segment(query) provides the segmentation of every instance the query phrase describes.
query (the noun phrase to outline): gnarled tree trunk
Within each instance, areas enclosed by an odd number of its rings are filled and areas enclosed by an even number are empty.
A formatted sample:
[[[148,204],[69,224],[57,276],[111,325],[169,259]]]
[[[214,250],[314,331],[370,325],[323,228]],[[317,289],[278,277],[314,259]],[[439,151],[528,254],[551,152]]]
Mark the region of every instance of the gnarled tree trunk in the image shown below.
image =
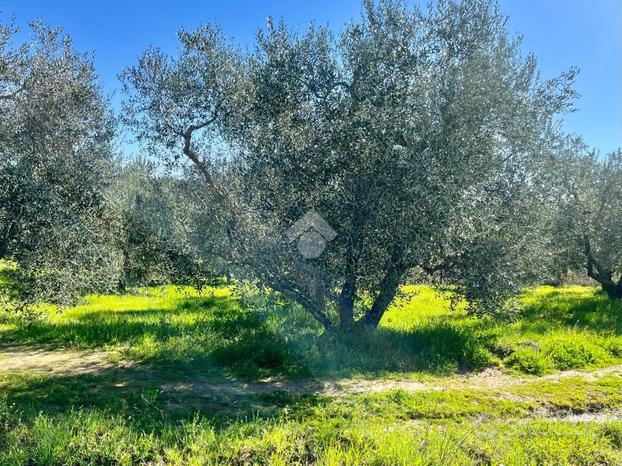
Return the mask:
[[[589,240],[586,236],[584,239],[585,253],[587,261],[587,275],[599,283],[606,294],[612,299],[622,299],[622,274],[619,278],[617,282],[613,279],[613,272],[607,269],[593,256]]]

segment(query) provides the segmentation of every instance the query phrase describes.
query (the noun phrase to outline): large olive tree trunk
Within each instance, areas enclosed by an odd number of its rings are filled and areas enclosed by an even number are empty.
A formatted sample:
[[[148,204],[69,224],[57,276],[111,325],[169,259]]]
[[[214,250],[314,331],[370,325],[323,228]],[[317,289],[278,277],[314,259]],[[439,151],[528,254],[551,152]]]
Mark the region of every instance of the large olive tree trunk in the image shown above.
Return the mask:
[[[594,256],[591,249],[589,240],[585,237],[585,253],[587,261],[587,275],[596,281],[601,285],[603,291],[612,299],[622,299],[622,274],[616,282],[613,277],[614,273],[603,266]]]

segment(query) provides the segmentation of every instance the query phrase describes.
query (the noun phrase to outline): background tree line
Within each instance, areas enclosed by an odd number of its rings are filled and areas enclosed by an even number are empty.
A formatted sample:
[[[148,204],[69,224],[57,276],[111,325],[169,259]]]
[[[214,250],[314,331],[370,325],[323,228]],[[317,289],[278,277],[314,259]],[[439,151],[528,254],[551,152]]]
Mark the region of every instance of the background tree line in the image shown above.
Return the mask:
[[[65,304],[88,292],[110,292],[130,286],[202,280],[206,278],[206,269],[217,270],[212,263],[199,261],[199,248],[189,243],[199,232],[188,227],[210,230],[209,209],[201,207],[202,196],[193,177],[174,177],[166,174],[156,175],[154,167],[147,160],[122,161],[114,142],[117,125],[108,101],[97,80],[91,57],[75,51],[70,37],[34,22],[31,26],[31,42],[20,45],[15,44],[16,29],[9,24],[0,29],[0,257],[18,262],[16,298],[26,303],[41,299]],[[197,243],[203,252],[210,250],[210,245]],[[218,255],[202,254],[210,260]]]
[[[243,53],[213,25],[179,33],[180,51],[172,57],[153,47],[145,51],[135,66],[120,73],[126,95],[122,121],[117,121],[99,84],[90,55],[76,52],[69,38],[42,25],[32,24],[32,41],[19,45],[11,23],[0,27],[0,257],[18,262],[16,298],[28,302],[38,298],[65,303],[86,292],[108,292],[143,284],[200,282],[232,270],[237,277],[253,279],[305,307],[324,327],[376,326],[405,279],[451,286],[457,296],[467,298],[472,312],[499,312],[522,287],[576,274],[591,277],[611,298],[622,299],[622,151],[599,155],[560,129],[563,114],[573,109],[575,68],[547,81],[540,78],[535,57],[521,53],[520,40],[509,35],[497,4],[490,0],[440,1],[428,10],[418,10],[398,1],[365,2],[365,13],[338,34],[316,25],[301,34],[271,20],[258,34],[254,49]],[[316,209],[338,233],[322,256],[313,260],[302,258],[284,232],[310,209]],[[120,122],[130,129],[144,148],[145,159],[123,160],[114,142]]]

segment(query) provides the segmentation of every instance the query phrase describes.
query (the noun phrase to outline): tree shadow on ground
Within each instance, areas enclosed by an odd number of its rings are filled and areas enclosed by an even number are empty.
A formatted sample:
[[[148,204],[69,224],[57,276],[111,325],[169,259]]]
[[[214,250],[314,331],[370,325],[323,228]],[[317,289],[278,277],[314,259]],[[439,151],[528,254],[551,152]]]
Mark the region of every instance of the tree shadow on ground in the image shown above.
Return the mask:
[[[589,328],[596,331],[612,331],[618,335],[622,334],[622,301],[618,301],[608,298],[606,294],[599,292],[592,294],[580,293],[569,293],[564,289],[550,291],[535,300],[524,305],[521,315],[524,319],[525,326],[531,330],[546,333],[554,326],[570,328]]]
[[[66,319],[37,321],[5,331],[0,336],[5,343],[46,345],[52,347],[112,348],[121,352],[122,356],[180,375],[197,373],[206,376],[221,376],[252,380],[268,377],[313,378],[362,376],[377,377],[392,373],[400,373],[417,371],[439,373],[478,369],[490,364],[490,354],[486,351],[483,338],[473,326],[458,326],[447,322],[433,321],[409,331],[380,328],[374,331],[322,333],[314,322],[294,317],[294,324],[277,319],[272,313],[243,308],[232,298],[210,296],[178,299],[171,308],[125,309],[112,310],[96,309],[85,312],[68,314]]]
[[[95,347],[134,341],[146,335],[153,335],[159,340],[179,335],[192,329],[193,324],[201,322],[201,318],[185,319],[174,319],[183,316],[191,311],[202,311],[209,312],[212,308],[228,309],[232,306],[231,299],[221,297],[209,296],[205,297],[180,299],[173,307],[161,309],[156,307],[136,310],[132,309],[104,310],[98,309],[80,313],[67,313],[67,319],[57,320],[43,319],[17,326],[0,334],[3,340],[7,342],[44,344],[53,345],[77,345],[85,347]]]
[[[93,409],[127,418],[139,429],[151,431],[164,425],[163,421],[188,421],[199,416],[212,422],[215,427],[225,427],[235,422],[251,419],[280,417],[284,409],[290,415],[324,403],[323,397],[312,394],[290,394],[267,387],[264,393],[244,392],[243,385],[224,382],[214,385],[208,390],[183,390],[184,382],[192,383],[197,380],[166,371],[161,371],[146,365],[104,368],[94,373],[56,376],[25,372],[15,373],[0,379],[1,399],[9,404],[14,411],[23,413],[28,417],[44,414],[64,414],[83,409]],[[240,391],[231,388],[242,387]]]
[[[335,379],[359,376],[369,378],[419,373],[443,374],[476,371],[495,364],[496,340],[506,324],[498,319],[447,318],[443,316],[422,320],[406,330],[381,327],[372,331],[338,332],[322,332],[304,311],[287,307],[256,310],[244,307],[231,297],[204,296],[178,298],[162,308],[150,307],[140,310],[128,308],[115,310],[102,308],[68,314],[66,319],[38,321],[1,332],[0,339],[13,344],[35,344],[60,347],[72,346],[113,350],[128,360],[148,365],[161,374],[170,374],[173,379],[195,376],[251,381],[268,378],[279,379]],[[614,329],[620,334],[622,306],[599,295],[566,293],[562,290],[549,292],[526,304],[520,316],[519,332],[525,331],[546,334],[555,328],[570,328],[583,326],[610,332]]]

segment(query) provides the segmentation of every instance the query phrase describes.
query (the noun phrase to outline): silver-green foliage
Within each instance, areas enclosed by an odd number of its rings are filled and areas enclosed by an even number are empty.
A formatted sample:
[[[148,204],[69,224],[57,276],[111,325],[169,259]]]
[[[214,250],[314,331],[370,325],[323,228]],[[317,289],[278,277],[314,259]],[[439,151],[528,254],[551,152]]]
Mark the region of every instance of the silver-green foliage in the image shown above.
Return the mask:
[[[0,257],[9,257],[19,262],[20,283],[24,293],[61,301],[80,292],[110,289],[114,284],[120,268],[119,254],[111,247],[113,234],[109,227],[103,192],[111,177],[113,162],[112,138],[113,126],[105,100],[98,86],[91,58],[75,51],[69,38],[38,23],[31,24],[32,39],[23,45],[17,45],[14,27],[0,25]]]
[[[610,297],[622,299],[622,149],[603,155],[588,150],[579,139],[564,144],[558,154],[556,167],[559,190],[557,200],[557,214],[553,238],[555,243],[551,248],[559,255],[558,270],[563,271],[570,270],[584,274],[598,282]]]
[[[556,117],[571,107],[574,69],[546,82],[538,76],[535,57],[520,53],[520,40],[511,38],[496,2],[487,0],[441,1],[424,12],[397,1],[364,2],[364,16],[348,25],[336,38],[327,28],[314,26],[301,35],[270,21],[266,30],[259,32],[254,50],[245,54],[233,47],[214,26],[180,33],[181,47],[177,56],[171,58],[156,48],[147,49],[136,66],[123,72],[127,98],[125,116],[140,140],[170,163],[183,155],[192,162],[229,218],[225,221],[232,250],[230,260],[268,285],[305,306],[326,328],[335,324],[331,309],[338,310],[341,325],[350,326],[358,316],[363,323],[375,326],[394,297],[405,274],[413,269],[419,278],[450,284],[478,310],[498,309],[505,299],[536,275],[545,236],[541,235],[542,165],[558,135]],[[319,260],[301,259],[283,232],[310,209],[315,208],[338,233]]]

